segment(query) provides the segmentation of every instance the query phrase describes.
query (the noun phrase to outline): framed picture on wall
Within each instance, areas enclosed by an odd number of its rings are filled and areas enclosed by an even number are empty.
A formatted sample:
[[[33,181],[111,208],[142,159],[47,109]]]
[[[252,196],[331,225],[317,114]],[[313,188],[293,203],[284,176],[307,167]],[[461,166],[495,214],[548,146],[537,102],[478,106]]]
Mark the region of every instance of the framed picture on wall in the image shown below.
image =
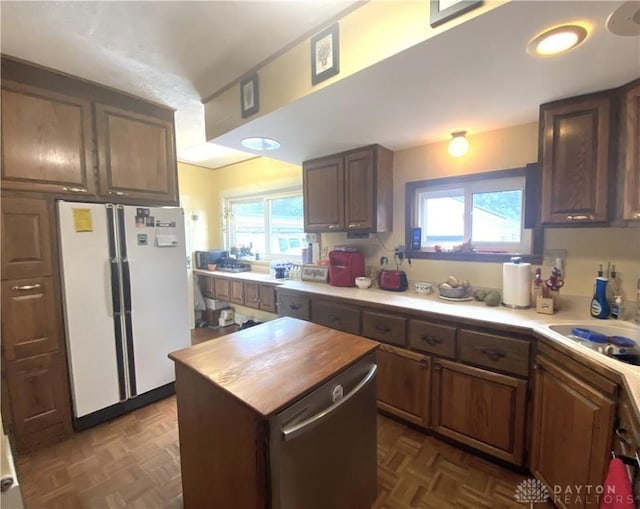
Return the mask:
[[[259,110],[258,76],[255,74],[241,81],[240,85],[241,97],[241,113],[243,119],[260,111]]]
[[[430,27],[436,27],[467,12],[472,10],[483,4],[482,0],[430,0]]]
[[[311,38],[312,85],[314,85],[323,81],[330,77],[339,73],[339,26],[337,22],[335,24]]]

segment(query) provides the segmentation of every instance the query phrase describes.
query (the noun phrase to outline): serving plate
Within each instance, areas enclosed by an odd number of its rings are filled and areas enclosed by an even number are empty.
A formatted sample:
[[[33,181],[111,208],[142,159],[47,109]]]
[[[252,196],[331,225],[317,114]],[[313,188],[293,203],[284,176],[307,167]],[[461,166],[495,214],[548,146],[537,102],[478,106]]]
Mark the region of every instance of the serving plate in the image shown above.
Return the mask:
[[[440,295],[439,294],[439,298],[448,301],[458,302],[469,301],[473,300],[472,296],[463,297],[459,298],[447,297]]]

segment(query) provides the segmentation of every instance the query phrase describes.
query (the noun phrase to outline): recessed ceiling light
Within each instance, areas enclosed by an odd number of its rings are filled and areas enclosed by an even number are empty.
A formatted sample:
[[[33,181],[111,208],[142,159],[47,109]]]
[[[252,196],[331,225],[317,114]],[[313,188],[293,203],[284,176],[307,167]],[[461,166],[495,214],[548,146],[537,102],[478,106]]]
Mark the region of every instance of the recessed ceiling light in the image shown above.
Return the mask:
[[[241,144],[245,147],[253,150],[262,151],[276,150],[281,146],[279,142],[273,139],[262,137],[250,137],[241,140]]]
[[[585,40],[587,35],[587,31],[585,27],[573,24],[569,25],[558,26],[547,30],[536,36],[528,45],[527,51],[534,56],[554,56],[566,52],[575,47]]]

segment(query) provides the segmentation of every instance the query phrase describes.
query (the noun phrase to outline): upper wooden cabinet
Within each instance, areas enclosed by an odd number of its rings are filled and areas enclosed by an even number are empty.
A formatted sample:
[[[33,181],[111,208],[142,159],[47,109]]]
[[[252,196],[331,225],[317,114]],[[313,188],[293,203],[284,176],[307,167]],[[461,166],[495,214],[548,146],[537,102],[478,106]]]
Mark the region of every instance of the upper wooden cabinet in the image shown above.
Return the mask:
[[[178,205],[177,167],[175,150],[174,113],[171,109],[77,78],[8,57],[2,57],[2,134],[2,155],[1,184],[3,189],[54,193],[58,195],[77,195],[88,201],[117,201],[123,203],[152,203]]]
[[[112,198],[122,197],[174,202],[178,201],[176,178],[176,160],[174,150],[174,123],[135,113],[111,106],[96,104],[96,119],[100,185],[98,193],[102,196]]]
[[[612,96],[609,91],[550,103],[540,106],[540,160],[542,164],[542,192],[541,223],[548,224],[600,223],[609,221],[608,209],[609,175],[612,164],[611,156],[612,122]]]
[[[91,106],[89,101],[43,89],[3,80],[1,101],[2,135],[2,188],[7,189],[40,191],[70,194],[94,194],[95,190],[91,144]]]
[[[19,197],[3,197],[1,203],[1,279],[8,279],[52,275],[50,219],[52,211],[45,200]]]
[[[381,232],[390,231],[392,227],[393,191],[393,153],[387,149],[378,145],[374,145],[309,161],[303,163],[304,225],[306,232],[356,231],[371,232]]]
[[[623,158],[624,162],[623,173],[624,177],[622,199],[623,203],[622,217],[626,220],[640,220],[640,80],[636,80],[624,88],[622,124],[623,133],[622,137],[623,143]]]

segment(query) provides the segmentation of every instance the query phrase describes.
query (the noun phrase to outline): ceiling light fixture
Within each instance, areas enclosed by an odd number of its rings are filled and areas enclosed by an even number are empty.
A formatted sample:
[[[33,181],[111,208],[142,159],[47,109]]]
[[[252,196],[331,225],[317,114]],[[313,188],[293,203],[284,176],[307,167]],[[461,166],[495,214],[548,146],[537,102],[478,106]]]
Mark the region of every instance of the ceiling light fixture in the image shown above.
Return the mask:
[[[464,155],[468,151],[469,144],[466,138],[466,131],[455,131],[451,133],[452,138],[449,143],[448,148],[449,153],[454,157],[458,158]]]
[[[544,31],[531,40],[527,47],[527,51],[534,56],[554,56],[568,51],[576,47],[586,39],[588,33],[585,27],[576,24],[558,26]]]
[[[281,145],[279,142],[273,139],[264,137],[249,137],[241,140],[241,144],[246,148],[253,150],[260,151],[264,151],[277,150]]]

